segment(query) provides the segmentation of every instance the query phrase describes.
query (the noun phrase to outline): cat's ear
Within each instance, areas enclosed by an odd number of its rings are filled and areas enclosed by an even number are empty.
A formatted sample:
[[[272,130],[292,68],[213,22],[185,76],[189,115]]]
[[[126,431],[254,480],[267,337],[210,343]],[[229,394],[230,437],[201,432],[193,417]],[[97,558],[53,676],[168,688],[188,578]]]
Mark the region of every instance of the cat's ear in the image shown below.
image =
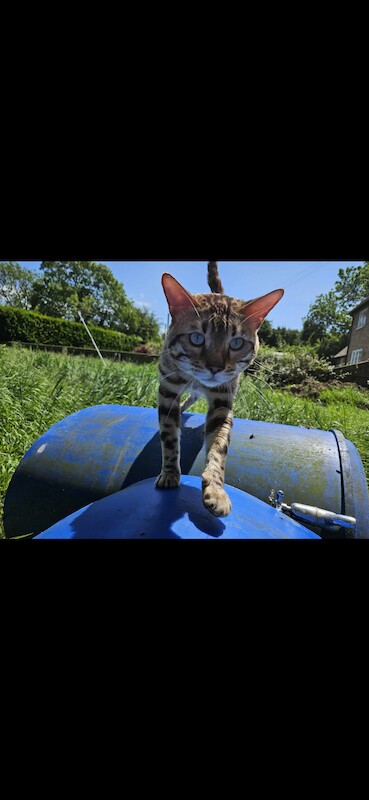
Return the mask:
[[[189,293],[168,273],[164,273],[162,277],[162,284],[172,318],[174,319],[181,314],[190,310],[195,310],[197,314],[197,304],[196,299]]]
[[[243,306],[242,311],[249,325],[254,331],[258,330],[267,315],[281,299],[284,294],[284,289],[277,289],[261,297],[251,301]]]

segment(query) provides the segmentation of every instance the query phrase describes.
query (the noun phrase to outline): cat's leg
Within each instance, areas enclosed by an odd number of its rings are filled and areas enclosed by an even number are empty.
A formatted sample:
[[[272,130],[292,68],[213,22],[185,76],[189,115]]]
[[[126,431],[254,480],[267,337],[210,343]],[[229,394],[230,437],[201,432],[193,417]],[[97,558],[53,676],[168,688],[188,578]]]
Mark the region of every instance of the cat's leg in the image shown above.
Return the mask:
[[[156,481],[156,487],[161,489],[168,488],[174,488],[180,485],[180,434],[181,414],[179,402],[180,396],[184,390],[184,386],[171,391],[160,387],[158,399],[160,432],[162,451],[162,467],[161,472]]]
[[[224,396],[220,393],[214,398],[208,395],[209,407],[206,423],[206,467],[202,477],[202,494],[204,506],[216,517],[226,517],[230,512],[232,507],[230,499],[224,489],[224,480],[225,466],[233,422],[233,413],[232,409],[233,397],[226,392]]]

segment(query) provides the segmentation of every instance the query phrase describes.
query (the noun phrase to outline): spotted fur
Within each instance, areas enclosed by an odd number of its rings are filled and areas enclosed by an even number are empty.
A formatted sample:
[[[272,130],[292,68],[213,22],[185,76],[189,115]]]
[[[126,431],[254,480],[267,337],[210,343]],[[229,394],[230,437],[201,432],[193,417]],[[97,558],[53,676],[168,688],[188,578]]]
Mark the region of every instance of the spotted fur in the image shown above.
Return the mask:
[[[157,489],[177,488],[180,481],[180,437],[181,413],[191,406],[201,394],[205,396],[208,402],[205,437],[206,445],[206,464],[202,479],[202,494],[204,506],[216,517],[225,517],[230,513],[231,503],[224,489],[224,472],[233,421],[233,404],[242,372],[252,364],[257,354],[259,343],[257,332],[265,317],[285,293],[280,289],[256,299],[247,302],[226,296],[219,277],[217,262],[208,262],[208,281],[212,294],[191,295],[168,273],[163,274],[162,282],[172,318],[160,359],[159,370],[160,381],[158,398],[160,433],[162,449],[162,470],[156,482]],[[190,392],[190,397],[180,406],[180,398],[185,391]]]

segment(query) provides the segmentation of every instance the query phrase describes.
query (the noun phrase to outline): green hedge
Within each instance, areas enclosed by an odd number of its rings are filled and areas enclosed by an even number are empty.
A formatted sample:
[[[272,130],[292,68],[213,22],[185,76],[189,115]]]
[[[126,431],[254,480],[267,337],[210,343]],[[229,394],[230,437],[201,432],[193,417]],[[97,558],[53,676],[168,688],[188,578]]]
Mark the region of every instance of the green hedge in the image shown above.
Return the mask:
[[[77,347],[91,347],[92,343],[82,323],[77,323],[43,315],[35,312],[22,310],[9,307],[0,307],[0,342],[15,341],[37,344],[44,344]],[[119,333],[91,325],[89,328],[91,333],[100,349],[105,349],[125,351],[131,351],[143,342],[141,337]]]

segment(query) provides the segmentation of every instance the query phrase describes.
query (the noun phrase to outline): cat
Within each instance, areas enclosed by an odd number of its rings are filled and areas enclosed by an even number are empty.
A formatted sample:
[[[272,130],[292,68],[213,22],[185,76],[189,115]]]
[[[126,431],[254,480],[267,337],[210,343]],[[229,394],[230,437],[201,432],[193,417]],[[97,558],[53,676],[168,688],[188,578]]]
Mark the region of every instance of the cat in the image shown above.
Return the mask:
[[[162,449],[162,470],[156,481],[156,488],[165,489],[177,487],[180,482],[180,429],[181,413],[191,406],[201,394],[205,396],[209,406],[206,421],[206,464],[202,479],[202,497],[204,505],[213,516],[226,517],[231,512],[231,502],[224,488],[225,466],[233,422],[232,408],[242,372],[253,364],[259,348],[258,330],[267,315],[283,296],[284,290],[278,289],[256,299],[247,302],[226,296],[219,276],[217,262],[208,262],[208,284],[212,294],[200,294],[192,295],[167,272],[162,275],[162,284],[172,319],[160,358],[159,367],[160,379],[158,401],[160,433]],[[180,406],[179,400],[184,391],[190,391],[190,397]]]

